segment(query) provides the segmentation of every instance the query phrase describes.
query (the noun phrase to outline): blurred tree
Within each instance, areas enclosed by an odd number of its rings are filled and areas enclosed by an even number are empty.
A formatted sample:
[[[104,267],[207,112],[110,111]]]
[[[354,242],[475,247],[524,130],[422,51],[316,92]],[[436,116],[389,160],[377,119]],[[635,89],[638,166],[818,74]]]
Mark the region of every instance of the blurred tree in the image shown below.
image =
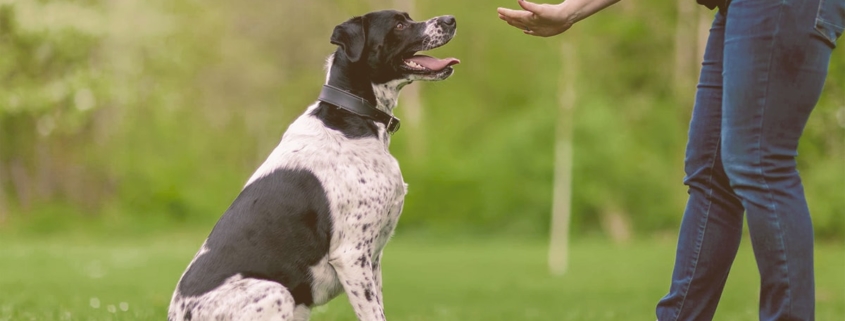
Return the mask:
[[[578,76],[578,56],[575,44],[578,40],[577,31],[571,31],[561,44],[560,57],[562,61],[559,84],[559,105],[557,111],[554,152],[555,158],[551,220],[550,241],[548,262],[551,273],[555,275],[562,275],[566,272],[568,265],[569,243],[570,234],[572,187],[573,137],[574,110],[577,100],[575,89]]]
[[[391,150],[399,160],[410,188],[400,228],[548,235],[555,196],[556,150],[560,122],[571,121],[572,135],[571,224],[572,237],[588,234],[625,235],[614,228],[615,221],[642,235],[677,230],[686,197],[682,179],[683,152],[700,58],[713,12],[681,2],[671,6],[655,0],[626,1],[580,23],[559,38],[539,39],[528,37],[495,19],[493,5],[482,11],[476,2],[391,0],[309,1],[214,0],[201,2],[186,0],[58,0],[46,1],[0,0],[0,147],[0,222],[54,222],[86,215],[112,222],[158,227],[171,223],[211,225],[236,195],[249,175],[268,155],[289,123],[314,101],[325,79],[325,58],[336,49],[328,40],[335,25],[351,17],[376,9],[407,8],[417,20],[450,13],[458,18],[458,36],[448,45],[427,54],[462,58],[454,76],[445,82],[413,84],[404,90],[398,112],[405,128],[393,137]],[[801,143],[799,162],[818,236],[845,238],[845,70],[845,51],[835,50],[826,87]],[[577,93],[577,108],[560,113],[561,73],[577,69],[571,92]],[[561,59],[560,41],[571,44],[573,59]],[[561,65],[577,61],[575,69]]]
[[[97,194],[104,182],[95,175],[83,175],[80,165],[85,159],[83,154],[76,152],[79,145],[91,137],[90,125],[98,106],[94,91],[98,90],[96,80],[100,73],[96,59],[99,36],[81,29],[63,25],[59,17],[56,28],[34,28],[27,30],[19,26],[15,6],[6,4],[0,6],[0,66],[0,87],[4,88],[0,95],[0,171],[9,180],[0,180],[0,191],[14,195],[17,205],[26,211],[36,203],[55,201],[67,202],[85,207],[102,201]]]
[[[422,159],[425,152],[424,147],[426,144],[426,132],[424,131],[423,106],[421,99],[421,86],[417,85],[407,86],[402,90],[399,104],[402,108],[398,108],[397,113],[401,113],[403,122],[404,131],[410,136],[408,142],[408,149],[409,157],[412,162],[417,162]],[[412,0],[392,0],[393,7],[397,10],[408,12],[411,17],[418,20],[424,19],[416,16],[416,1]],[[378,8],[381,6],[372,6]],[[416,167],[420,164],[414,164]]]

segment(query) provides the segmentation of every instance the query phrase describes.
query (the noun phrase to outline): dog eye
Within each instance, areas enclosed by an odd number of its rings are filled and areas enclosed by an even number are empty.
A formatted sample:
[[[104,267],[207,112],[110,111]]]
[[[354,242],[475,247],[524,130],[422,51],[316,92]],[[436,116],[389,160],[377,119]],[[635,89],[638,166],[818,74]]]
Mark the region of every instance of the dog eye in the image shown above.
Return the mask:
[[[400,22],[401,23],[397,23],[396,28],[397,30],[401,30],[405,29],[406,25],[405,24]]]

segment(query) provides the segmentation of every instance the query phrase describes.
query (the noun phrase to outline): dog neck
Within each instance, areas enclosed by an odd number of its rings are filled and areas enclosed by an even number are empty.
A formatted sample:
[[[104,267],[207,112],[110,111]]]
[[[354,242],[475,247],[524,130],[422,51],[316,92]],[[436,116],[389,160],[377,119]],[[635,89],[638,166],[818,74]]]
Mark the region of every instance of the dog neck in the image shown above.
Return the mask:
[[[335,53],[328,57],[326,67],[327,71],[326,84],[342,89],[373,103],[376,108],[393,116],[393,110],[397,105],[400,89],[412,81],[404,79],[395,80],[380,84],[373,83],[364,62],[352,63],[347,60],[344,55]]]
[[[397,105],[400,91],[403,87],[411,82],[410,80],[402,79],[394,80],[381,84],[371,84],[375,96],[377,100],[377,108],[381,109],[392,115],[394,109]]]

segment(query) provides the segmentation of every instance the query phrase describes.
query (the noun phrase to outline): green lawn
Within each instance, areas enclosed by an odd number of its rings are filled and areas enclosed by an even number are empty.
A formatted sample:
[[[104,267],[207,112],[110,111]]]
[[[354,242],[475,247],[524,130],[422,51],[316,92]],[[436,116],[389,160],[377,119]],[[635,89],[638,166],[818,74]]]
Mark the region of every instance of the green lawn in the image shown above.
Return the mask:
[[[384,258],[386,309],[388,320],[654,320],[653,306],[667,289],[673,256],[673,241],[641,241],[625,246],[617,246],[597,240],[583,240],[572,243],[570,270],[564,277],[550,277],[545,269],[545,247],[542,242],[496,238],[442,238],[400,235],[389,244]],[[202,232],[154,237],[109,239],[104,237],[42,238],[0,236],[0,320],[163,320],[174,285],[203,239]],[[817,247],[817,320],[843,320],[845,310],[845,246],[820,243]],[[731,275],[715,320],[756,320],[758,278],[750,249],[746,239]],[[314,310],[312,320],[355,320],[345,296]]]

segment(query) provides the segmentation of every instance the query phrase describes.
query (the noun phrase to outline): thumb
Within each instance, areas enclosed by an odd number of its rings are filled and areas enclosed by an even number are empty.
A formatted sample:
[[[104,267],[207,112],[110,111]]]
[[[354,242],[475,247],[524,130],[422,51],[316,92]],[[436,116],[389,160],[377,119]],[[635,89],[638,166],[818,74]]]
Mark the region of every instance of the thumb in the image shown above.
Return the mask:
[[[518,0],[518,4],[524,9],[531,12],[536,14],[537,13],[541,10],[541,6],[535,3],[523,0]]]

